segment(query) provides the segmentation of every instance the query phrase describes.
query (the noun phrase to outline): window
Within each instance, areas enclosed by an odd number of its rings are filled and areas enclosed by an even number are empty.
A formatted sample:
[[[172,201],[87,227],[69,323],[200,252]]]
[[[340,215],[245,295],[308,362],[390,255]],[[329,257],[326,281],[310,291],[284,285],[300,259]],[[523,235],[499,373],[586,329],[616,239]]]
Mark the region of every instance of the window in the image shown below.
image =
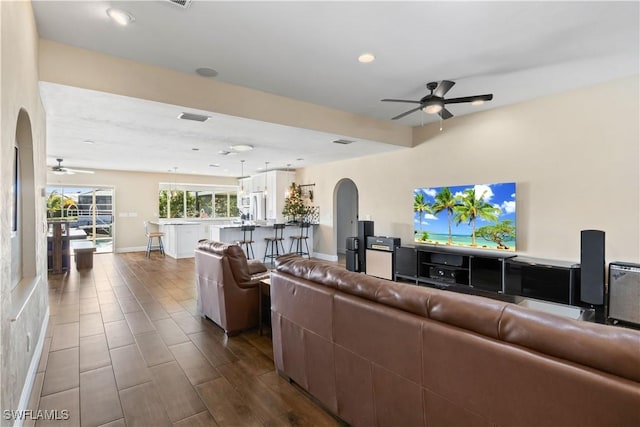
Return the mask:
[[[236,217],[240,215],[237,203],[237,188],[218,188],[204,187],[201,189],[195,189],[193,185],[187,186],[161,184],[159,192],[159,218],[223,218]]]

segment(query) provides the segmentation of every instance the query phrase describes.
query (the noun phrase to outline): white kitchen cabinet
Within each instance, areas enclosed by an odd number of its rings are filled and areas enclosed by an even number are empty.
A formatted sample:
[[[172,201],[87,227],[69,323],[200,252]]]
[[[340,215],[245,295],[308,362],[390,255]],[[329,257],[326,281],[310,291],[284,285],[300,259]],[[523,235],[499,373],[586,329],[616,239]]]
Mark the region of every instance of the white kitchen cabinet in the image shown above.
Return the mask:
[[[269,221],[274,221],[280,223],[284,222],[285,218],[282,214],[282,210],[284,207],[285,194],[290,186],[295,180],[295,171],[284,171],[274,170],[266,173],[262,173],[239,180],[238,205],[241,210],[246,213],[249,211],[250,199],[251,193],[256,193],[260,192],[266,194],[265,201],[265,214],[264,218]]]
[[[176,259],[183,258],[190,258],[194,257],[194,251],[200,239],[208,237],[207,235],[203,236],[206,229],[207,233],[209,226],[204,227],[203,224],[197,222],[177,221],[173,221],[159,224],[160,231],[165,233],[163,240],[166,255]]]

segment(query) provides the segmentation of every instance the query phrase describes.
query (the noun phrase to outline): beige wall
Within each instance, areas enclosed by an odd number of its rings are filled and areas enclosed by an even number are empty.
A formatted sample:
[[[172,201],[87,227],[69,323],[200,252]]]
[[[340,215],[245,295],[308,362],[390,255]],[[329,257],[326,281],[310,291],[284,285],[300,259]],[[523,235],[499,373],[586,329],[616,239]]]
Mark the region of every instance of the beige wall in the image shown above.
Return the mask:
[[[635,76],[613,82],[542,98],[533,101],[445,121],[442,133],[437,124],[414,129],[415,147],[391,153],[312,167],[299,171],[299,183],[316,183],[316,199],[323,215],[315,242],[316,251],[332,255],[336,253],[333,205],[334,189],[340,179],[350,177],[358,186],[360,219],[374,219],[376,234],[398,236],[405,244],[412,241],[412,190],[417,187],[474,184],[513,181],[517,182],[517,236],[518,254],[544,258],[580,261],[580,230],[593,228],[606,231],[606,256],[608,260],[640,262],[639,79]]]
[[[100,170],[96,170],[94,175],[81,174],[71,175],[56,175],[48,172],[47,179],[47,185],[97,186],[114,188],[115,194],[114,206],[115,214],[115,251],[125,251],[134,248],[145,247],[147,242],[143,228],[143,221],[158,219],[158,191],[160,182],[173,183],[219,185],[237,185],[237,179],[232,178],[174,174],[162,174]],[[119,217],[119,213],[137,213],[137,217]]]
[[[45,116],[39,94],[37,54],[38,38],[30,2],[22,1],[7,2],[3,1],[0,5],[1,46],[0,50],[1,60],[0,177],[0,372],[0,409],[18,409],[20,397],[25,383],[30,384],[27,372],[32,360],[37,364],[34,353],[47,312],[46,253],[46,236],[44,232],[45,211],[40,192],[44,188],[46,151],[45,142]],[[16,133],[17,119],[21,109],[28,113],[33,143],[34,182],[23,182],[28,191],[36,194],[36,210],[27,214],[36,228],[36,242],[26,246],[32,248],[25,256],[35,260],[35,275],[40,279],[29,299],[20,295],[21,285],[12,291],[11,282],[11,197],[13,150]],[[11,321],[21,301],[27,301],[17,321]],[[30,351],[27,351],[27,334],[31,337]]]

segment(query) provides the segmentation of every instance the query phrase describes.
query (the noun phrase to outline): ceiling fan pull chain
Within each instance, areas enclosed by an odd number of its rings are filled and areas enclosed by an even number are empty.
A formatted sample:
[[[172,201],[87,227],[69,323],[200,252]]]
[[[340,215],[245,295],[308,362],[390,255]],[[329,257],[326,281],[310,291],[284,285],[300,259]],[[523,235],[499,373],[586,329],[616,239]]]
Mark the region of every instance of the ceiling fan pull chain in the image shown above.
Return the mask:
[[[444,130],[443,129],[443,125],[442,127],[443,121],[443,120],[441,116],[440,117],[440,131]]]

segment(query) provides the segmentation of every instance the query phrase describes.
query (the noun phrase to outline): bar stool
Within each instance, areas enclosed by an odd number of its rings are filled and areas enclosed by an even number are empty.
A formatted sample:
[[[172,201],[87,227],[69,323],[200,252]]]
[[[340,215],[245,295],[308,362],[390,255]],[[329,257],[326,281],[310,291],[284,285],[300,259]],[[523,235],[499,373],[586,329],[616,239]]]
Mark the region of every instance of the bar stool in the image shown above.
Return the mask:
[[[285,251],[283,243],[284,239],[283,235],[285,227],[285,224],[273,224],[274,233],[274,237],[265,237],[266,244],[264,257],[263,262],[266,262],[267,257],[271,258],[272,260],[280,255],[285,253]],[[278,244],[282,249],[282,253],[280,253]],[[275,254],[274,251],[274,246],[275,248]]]
[[[150,257],[150,252],[154,249],[159,250],[164,257],[165,254],[162,239],[164,237],[165,233],[157,231],[149,231],[149,221],[144,221],[144,230],[147,237],[146,257]],[[158,242],[158,246],[153,247],[153,238],[157,238]]]
[[[244,245],[246,256],[248,260],[255,258],[254,252],[252,244],[254,243],[253,236],[253,231],[257,228],[253,225],[242,225],[240,229],[243,233],[243,239],[235,242],[242,247]]]
[[[293,252],[301,256],[307,255],[310,260],[310,257],[308,243],[308,237],[309,233],[310,223],[306,222],[300,223],[300,235],[290,236],[291,239],[290,252]],[[303,241],[306,248],[306,253],[303,249]],[[296,250],[292,251],[295,242]]]

